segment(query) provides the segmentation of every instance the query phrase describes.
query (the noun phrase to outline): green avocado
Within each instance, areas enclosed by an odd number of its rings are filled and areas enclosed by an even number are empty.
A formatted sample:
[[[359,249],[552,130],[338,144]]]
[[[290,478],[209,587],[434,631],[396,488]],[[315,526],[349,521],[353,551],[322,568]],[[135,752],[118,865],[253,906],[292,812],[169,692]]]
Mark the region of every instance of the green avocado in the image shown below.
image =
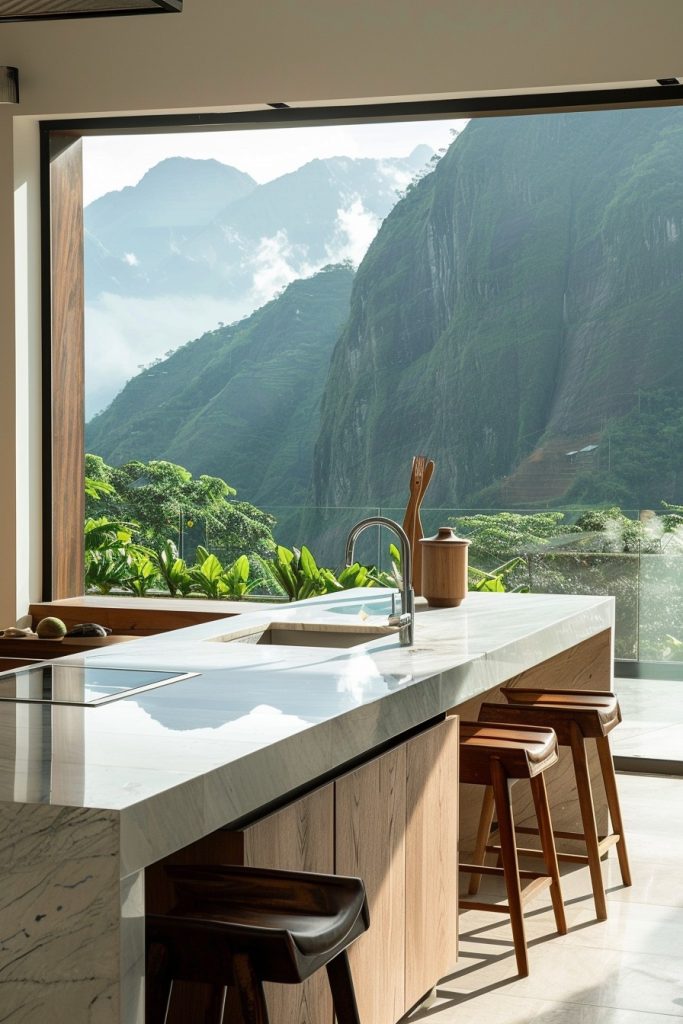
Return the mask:
[[[36,628],[37,636],[42,639],[55,639],[63,637],[67,633],[67,628],[64,622],[58,618],[54,617],[46,617],[39,622]]]

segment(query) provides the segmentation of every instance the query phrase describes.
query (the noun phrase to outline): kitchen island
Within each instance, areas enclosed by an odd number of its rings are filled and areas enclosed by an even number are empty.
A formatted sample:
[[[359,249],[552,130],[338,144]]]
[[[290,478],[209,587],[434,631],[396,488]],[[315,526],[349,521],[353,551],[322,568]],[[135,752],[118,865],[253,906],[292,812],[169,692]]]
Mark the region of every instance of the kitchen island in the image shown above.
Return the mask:
[[[386,627],[391,602],[384,591],[356,590],[157,635],[59,662],[84,669],[92,679],[104,668],[194,676],[104,703],[81,706],[11,699],[0,701],[0,857],[4,884],[0,920],[0,1020],[20,1024],[49,1021],[101,1024],[143,1024],[145,878],[159,861],[188,849],[209,850],[216,837],[248,858],[251,830],[264,821],[259,837],[271,833],[271,849],[283,845],[277,823],[299,822],[331,794],[331,829],[341,806],[358,813],[346,834],[377,820],[357,795],[364,765],[383,807],[387,794],[396,799],[398,776],[409,795],[411,751],[447,751],[445,763],[453,767],[454,731],[443,718],[455,709],[469,715],[505,681],[549,684],[608,689],[611,679],[613,599],[599,597],[471,594],[458,609],[417,610],[414,647],[402,648]],[[359,987],[376,1020],[396,1019],[429,987],[416,975],[388,1008],[362,978]],[[457,776],[446,779],[441,765],[438,801],[424,800],[421,789],[435,773],[413,771],[413,815],[400,812],[413,826],[451,790],[453,815],[457,806]],[[415,848],[439,847],[441,821],[423,820]],[[465,847],[473,813],[465,794],[461,817],[461,842]],[[395,941],[403,945],[409,977],[411,933],[403,931]],[[406,883],[377,878],[377,893]],[[335,867],[347,869],[348,858],[337,843]],[[434,728],[447,727],[448,743],[433,740]],[[375,914],[374,936],[383,932],[381,909]],[[559,813],[572,815],[571,800],[561,800]],[[447,919],[456,921],[456,889]]]

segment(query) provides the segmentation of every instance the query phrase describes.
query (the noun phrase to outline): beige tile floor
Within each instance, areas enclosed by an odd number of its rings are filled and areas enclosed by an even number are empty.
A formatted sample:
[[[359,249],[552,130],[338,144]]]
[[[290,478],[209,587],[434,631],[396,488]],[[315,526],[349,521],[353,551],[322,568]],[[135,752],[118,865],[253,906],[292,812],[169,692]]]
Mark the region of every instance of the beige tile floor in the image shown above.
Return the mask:
[[[666,759],[683,761],[683,681],[616,678],[613,685],[619,697],[623,718],[622,726],[612,734],[611,740],[614,753],[622,756]]]
[[[553,918],[546,895],[527,905],[527,934],[530,952],[530,977],[517,978],[509,922],[504,916],[470,911],[461,916],[461,954],[457,969],[438,984],[436,1002],[430,1008],[418,1010],[409,1017],[410,1024],[602,1024],[666,1024],[683,1018],[683,778],[619,775],[619,784],[625,821],[628,832],[634,886],[623,888],[614,851],[603,866],[610,918],[604,923],[595,920],[587,869],[563,865],[563,889],[570,931],[562,937],[555,935]]]

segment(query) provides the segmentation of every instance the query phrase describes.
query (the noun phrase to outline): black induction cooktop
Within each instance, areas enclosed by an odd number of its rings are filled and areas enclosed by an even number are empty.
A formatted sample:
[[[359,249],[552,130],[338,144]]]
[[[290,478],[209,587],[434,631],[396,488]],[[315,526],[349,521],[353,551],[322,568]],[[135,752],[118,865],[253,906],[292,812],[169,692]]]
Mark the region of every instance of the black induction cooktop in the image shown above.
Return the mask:
[[[146,691],[197,676],[199,673],[164,670],[129,669],[51,664],[21,668],[0,674],[0,701],[23,702],[86,707],[102,705]]]

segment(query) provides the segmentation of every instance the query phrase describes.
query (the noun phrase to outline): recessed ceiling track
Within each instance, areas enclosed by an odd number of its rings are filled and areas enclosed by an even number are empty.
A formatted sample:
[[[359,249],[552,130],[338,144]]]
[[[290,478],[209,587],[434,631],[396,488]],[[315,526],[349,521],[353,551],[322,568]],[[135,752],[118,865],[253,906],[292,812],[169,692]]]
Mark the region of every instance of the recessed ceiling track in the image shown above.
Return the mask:
[[[139,14],[181,12],[184,0],[0,0],[0,22],[13,22],[27,20],[63,19],[93,17],[102,17]]]

